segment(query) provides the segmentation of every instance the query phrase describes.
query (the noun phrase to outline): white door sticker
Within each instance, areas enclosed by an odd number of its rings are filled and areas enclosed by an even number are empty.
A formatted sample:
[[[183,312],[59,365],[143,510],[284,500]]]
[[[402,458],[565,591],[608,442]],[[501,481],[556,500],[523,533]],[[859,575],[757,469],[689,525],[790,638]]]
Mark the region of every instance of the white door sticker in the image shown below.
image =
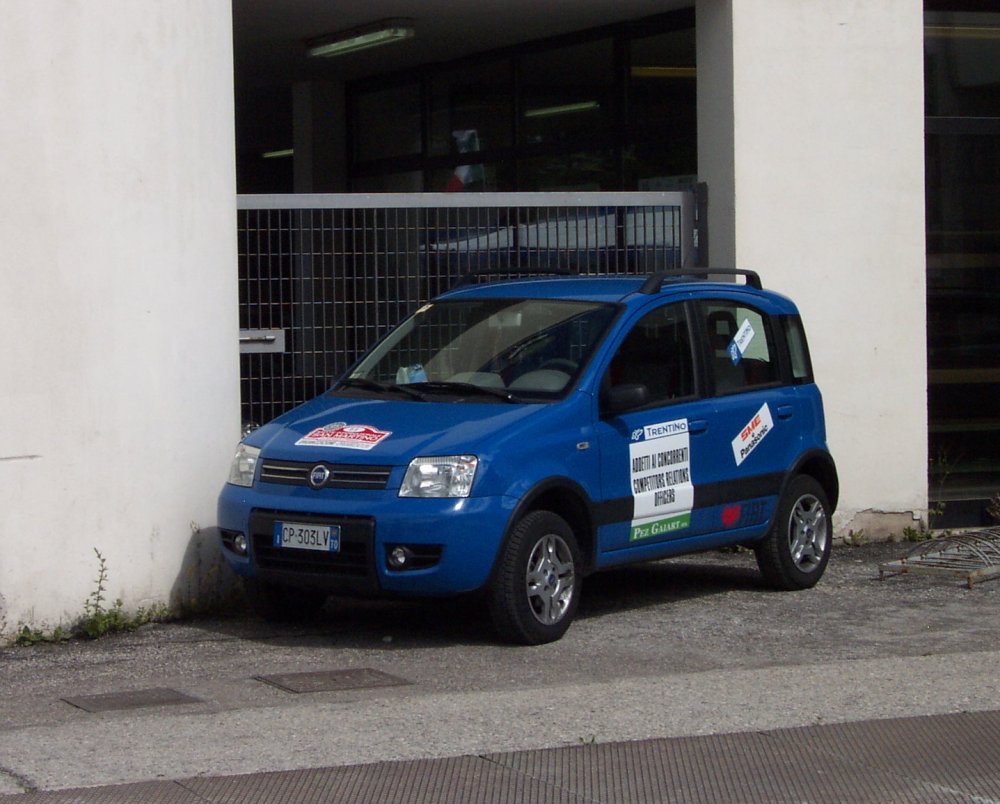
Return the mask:
[[[764,404],[732,441],[732,447],[736,465],[739,466],[753,451],[773,428],[773,421],[768,404]]]
[[[635,431],[629,448],[630,480],[634,504],[629,540],[634,541],[660,536],[689,527],[694,496],[694,487],[691,481],[690,445],[687,419],[681,419],[647,426]]]

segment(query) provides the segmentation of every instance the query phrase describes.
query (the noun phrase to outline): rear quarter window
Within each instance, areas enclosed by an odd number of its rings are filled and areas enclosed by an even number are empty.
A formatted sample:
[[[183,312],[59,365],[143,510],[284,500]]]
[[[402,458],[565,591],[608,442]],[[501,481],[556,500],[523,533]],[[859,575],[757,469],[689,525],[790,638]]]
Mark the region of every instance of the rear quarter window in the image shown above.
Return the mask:
[[[804,329],[800,316],[784,316],[781,321],[789,356],[790,369],[793,382],[797,384],[813,382],[813,373]]]
[[[755,308],[729,300],[713,300],[702,303],[708,345],[710,353],[709,367],[714,379],[716,393],[721,395],[735,393],[776,383],[781,376],[769,317]]]

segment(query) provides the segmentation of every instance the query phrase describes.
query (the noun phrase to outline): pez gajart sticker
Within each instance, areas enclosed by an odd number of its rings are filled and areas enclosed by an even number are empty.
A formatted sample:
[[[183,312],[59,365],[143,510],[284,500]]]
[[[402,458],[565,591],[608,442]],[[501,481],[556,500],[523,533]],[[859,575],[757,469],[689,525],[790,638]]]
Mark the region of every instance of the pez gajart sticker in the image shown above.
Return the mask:
[[[387,437],[391,435],[391,431],[383,431],[370,425],[355,425],[342,422],[335,422],[316,428],[296,442],[296,446],[306,446],[329,447],[369,451]]]
[[[773,419],[768,405],[765,401],[763,405],[732,441],[732,447],[736,465],[739,466],[753,451],[773,428]]]
[[[694,496],[694,488],[691,478],[690,447],[687,418],[647,426],[634,431],[629,447],[630,469],[630,482],[633,498],[633,519],[630,526],[629,541],[635,541],[664,535],[690,527]]]

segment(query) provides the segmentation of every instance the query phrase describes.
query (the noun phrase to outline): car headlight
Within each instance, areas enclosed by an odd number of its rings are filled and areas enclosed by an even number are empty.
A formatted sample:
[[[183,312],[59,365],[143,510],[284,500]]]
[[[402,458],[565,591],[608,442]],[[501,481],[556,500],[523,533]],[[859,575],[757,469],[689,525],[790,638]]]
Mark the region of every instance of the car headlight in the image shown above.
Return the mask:
[[[409,464],[399,491],[399,497],[438,498],[463,498],[469,496],[476,471],[478,460],[474,455],[438,457],[417,457]]]
[[[241,443],[233,459],[229,475],[228,482],[235,485],[249,487],[253,485],[257,463],[261,450],[258,448]]]

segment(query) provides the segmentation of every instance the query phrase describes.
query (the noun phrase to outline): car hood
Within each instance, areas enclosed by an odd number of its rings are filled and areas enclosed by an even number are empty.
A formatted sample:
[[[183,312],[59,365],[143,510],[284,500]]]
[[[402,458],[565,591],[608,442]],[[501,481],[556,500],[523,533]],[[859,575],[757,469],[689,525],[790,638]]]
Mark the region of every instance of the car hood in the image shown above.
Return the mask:
[[[266,457],[279,460],[327,461],[336,463],[405,464],[418,455],[444,455],[474,453],[486,448],[494,449],[498,442],[510,436],[526,418],[552,405],[495,403],[377,400],[350,400],[324,396],[291,411],[253,434],[248,442],[261,447]]]

